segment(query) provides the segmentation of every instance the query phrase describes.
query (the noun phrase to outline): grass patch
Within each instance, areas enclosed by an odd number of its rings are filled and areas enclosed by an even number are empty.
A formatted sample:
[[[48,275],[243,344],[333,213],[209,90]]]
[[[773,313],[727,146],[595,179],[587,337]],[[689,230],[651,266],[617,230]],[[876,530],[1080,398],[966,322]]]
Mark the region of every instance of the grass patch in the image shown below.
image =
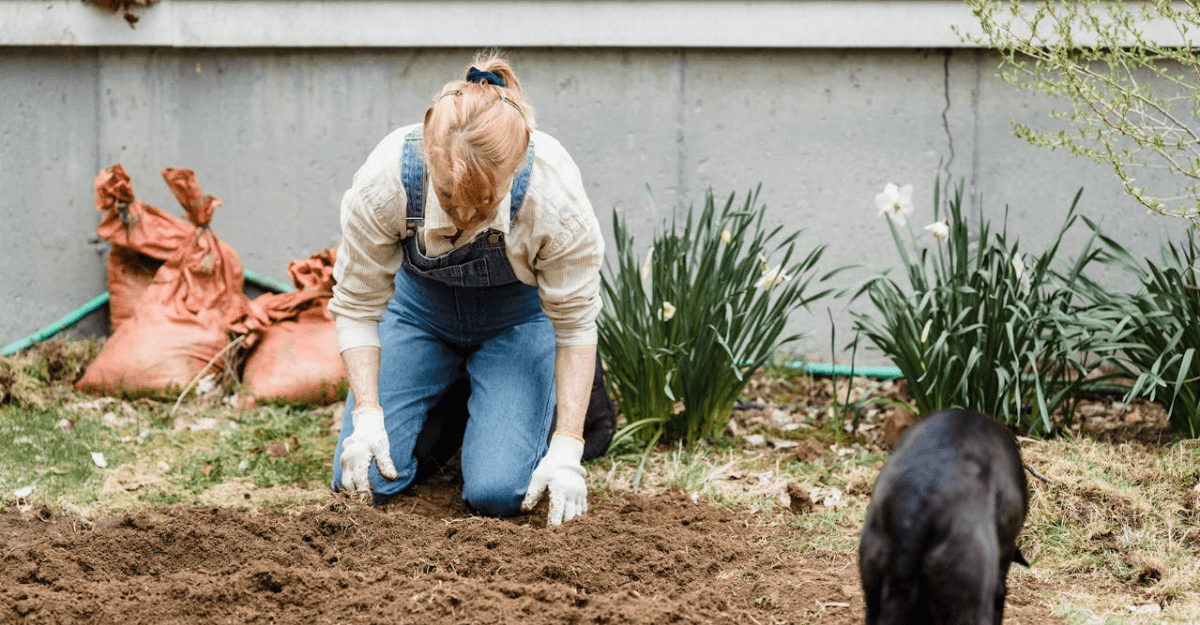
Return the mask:
[[[173,440],[179,450],[176,467],[170,475],[175,483],[189,492],[197,493],[233,478],[244,478],[258,487],[265,488],[282,484],[297,484],[303,487],[309,483],[324,483],[328,478],[336,443],[327,425],[311,411],[276,405],[243,413],[210,430],[190,431]]]
[[[1115,444],[1083,439],[1022,440],[1025,461],[1053,482],[1033,479],[1030,513],[1022,536],[1023,550],[1033,565],[1031,572],[1047,579],[1070,579],[1095,592],[1076,597],[1071,613],[1091,613],[1083,622],[1104,622],[1113,617],[1118,622],[1161,622],[1171,616],[1171,608],[1177,605],[1185,621],[1200,618],[1200,509],[1200,442],[1193,440],[1160,446],[1131,443]]]
[[[205,493],[231,482],[249,489],[269,489],[286,484],[299,490],[324,488],[337,441],[331,427],[330,409],[314,410],[277,406],[241,411],[213,411],[212,416],[164,418],[168,407],[144,400],[140,407],[117,399],[105,398],[73,403],[59,410],[33,410],[11,406],[0,407],[0,492],[4,501],[15,499],[13,492],[31,485],[36,489],[20,503],[43,503],[60,510],[73,509],[93,517],[121,509],[205,503]],[[91,453],[103,453],[108,467],[98,467]]]
[[[109,468],[117,466],[131,454],[120,444],[118,433],[99,420],[79,417],[68,412],[54,409],[29,409],[9,406],[0,408],[0,496],[5,500],[14,498],[14,492],[33,487],[33,493],[24,499],[53,501],[67,495],[78,496],[83,503],[95,501],[97,488],[103,480],[103,470],[93,458],[93,453],[101,453]]]
[[[221,498],[253,498],[239,503],[256,503],[269,491],[279,491],[284,499],[303,498],[305,490],[324,493],[336,442],[336,432],[331,428],[341,404],[318,408],[276,404],[250,409],[237,409],[220,388],[209,394],[193,395],[177,405],[174,399],[96,397],[76,391],[72,385],[98,350],[99,341],[48,341],[17,355],[0,360],[0,504],[44,505],[89,519],[124,510],[187,504],[227,503]],[[99,467],[92,454],[102,453],[106,466]]]

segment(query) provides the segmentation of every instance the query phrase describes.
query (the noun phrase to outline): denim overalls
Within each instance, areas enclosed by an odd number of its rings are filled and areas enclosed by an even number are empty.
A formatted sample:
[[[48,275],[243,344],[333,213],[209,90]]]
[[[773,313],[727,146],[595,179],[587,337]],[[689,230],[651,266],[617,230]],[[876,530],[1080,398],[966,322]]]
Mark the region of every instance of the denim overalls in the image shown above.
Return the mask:
[[[477,512],[491,516],[517,515],[536,464],[545,454],[556,401],[554,386],[555,336],[552,325],[541,309],[537,288],[519,282],[506,255],[503,233],[487,230],[470,243],[435,259],[425,256],[418,245],[417,226],[423,222],[426,185],[420,127],[406,136],[403,153],[402,177],[407,197],[408,234],[401,242],[406,257],[395,278],[395,291],[379,325],[382,350],[379,390],[392,458],[400,477],[393,481],[382,477],[373,462],[369,474],[376,504],[385,502],[411,484],[418,468],[413,448],[430,410],[466,367],[472,385],[468,403],[469,415],[462,445],[463,498]],[[532,142],[524,165],[512,182],[510,223],[515,220],[527,189],[534,153]],[[340,489],[342,443],[352,432],[353,397],[349,397],[333,466],[333,488]]]

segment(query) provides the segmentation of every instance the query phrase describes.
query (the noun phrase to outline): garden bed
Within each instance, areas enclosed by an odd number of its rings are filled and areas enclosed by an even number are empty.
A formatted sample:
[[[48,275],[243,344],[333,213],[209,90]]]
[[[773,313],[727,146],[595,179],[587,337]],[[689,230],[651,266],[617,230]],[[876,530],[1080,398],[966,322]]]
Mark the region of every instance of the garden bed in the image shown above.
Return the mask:
[[[390,506],[376,508],[331,495],[300,506],[262,511],[224,506],[172,508],[117,515],[84,530],[76,520],[47,513],[22,515],[6,512],[0,519],[6,536],[0,600],[20,622],[239,623],[587,623],[861,623],[864,613],[853,555],[798,550],[805,537],[781,524],[763,524],[760,517],[694,500],[682,490],[651,496],[609,492],[593,493],[591,513],[558,529],[546,529],[537,516],[506,520],[471,517],[459,502],[457,488],[447,483],[419,487]],[[1018,574],[1009,603],[1010,614],[1021,623],[1058,622],[1044,598],[1046,583]]]

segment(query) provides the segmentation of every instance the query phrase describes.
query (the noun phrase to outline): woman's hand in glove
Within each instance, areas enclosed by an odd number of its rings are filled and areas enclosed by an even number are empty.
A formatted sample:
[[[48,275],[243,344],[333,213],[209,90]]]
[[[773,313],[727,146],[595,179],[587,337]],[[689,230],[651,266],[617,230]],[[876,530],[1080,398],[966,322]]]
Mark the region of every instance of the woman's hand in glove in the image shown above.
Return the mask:
[[[548,519],[549,525],[558,525],[565,521],[585,514],[587,510],[587,491],[584,469],[581,462],[584,447],[583,442],[569,435],[556,434],[551,439],[547,453],[533,472],[531,481],[521,508],[525,511],[530,511],[536,506],[544,491],[549,490],[550,504]]]
[[[381,475],[390,480],[397,479],[397,473],[391,458],[388,438],[384,423],[384,416],[381,408],[377,405],[365,405],[356,408],[352,413],[353,432],[344,440],[340,461],[342,469],[341,485],[345,490],[371,492],[369,469],[372,459],[374,459]]]

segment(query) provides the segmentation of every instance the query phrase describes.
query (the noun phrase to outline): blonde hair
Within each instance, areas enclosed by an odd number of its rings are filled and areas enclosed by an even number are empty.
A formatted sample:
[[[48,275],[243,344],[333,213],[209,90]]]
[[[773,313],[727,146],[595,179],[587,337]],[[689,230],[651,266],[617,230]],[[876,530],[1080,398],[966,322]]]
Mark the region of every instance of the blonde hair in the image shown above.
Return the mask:
[[[470,70],[464,71],[464,78],[446,84],[434,99],[426,114],[424,122],[424,142],[425,160],[431,172],[437,172],[442,191],[448,190],[451,196],[465,205],[478,205],[489,199],[500,200],[492,197],[499,185],[514,174],[524,161],[534,123],[533,109],[526,100],[520,83],[508,62],[495,52],[485,52],[476,56],[471,67],[494,74],[505,83],[504,87],[484,82],[472,82],[465,79]]]

